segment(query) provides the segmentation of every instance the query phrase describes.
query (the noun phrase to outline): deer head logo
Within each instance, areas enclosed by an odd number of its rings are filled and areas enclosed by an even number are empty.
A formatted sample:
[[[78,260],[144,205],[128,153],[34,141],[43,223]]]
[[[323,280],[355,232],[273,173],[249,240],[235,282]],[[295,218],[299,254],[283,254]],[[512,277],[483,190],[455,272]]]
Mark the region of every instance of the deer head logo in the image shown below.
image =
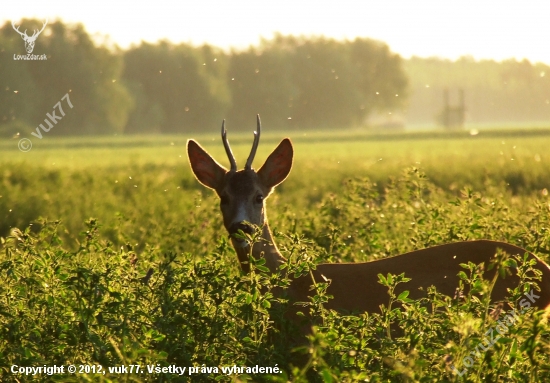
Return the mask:
[[[16,27],[14,22],[12,20],[12,26],[14,30],[20,34],[22,38],[25,42],[25,48],[28,54],[32,53],[34,48],[37,37],[41,34],[48,22],[48,20],[46,19],[41,30],[39,31],[35,28],[33,35],[29,37],[26,33],[26,29],[24,32],[20,32],[18,27]]]

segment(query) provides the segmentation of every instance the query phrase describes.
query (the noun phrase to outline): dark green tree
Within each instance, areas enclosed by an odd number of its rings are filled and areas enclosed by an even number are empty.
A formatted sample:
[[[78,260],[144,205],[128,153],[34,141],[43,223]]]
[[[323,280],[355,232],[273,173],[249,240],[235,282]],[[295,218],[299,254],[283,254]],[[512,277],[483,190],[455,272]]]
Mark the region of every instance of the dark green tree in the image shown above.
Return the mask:
[[[342,128],[362,124],[370,113],[401,107],[407,83],[399,56],[391,53],[385,44],[365,39],[358,39],[354,41],[338,41],[321,37],[309,38],[277,35],[273,40],[264,40],[259,47],[252,47],[242,52],[233,52],[229,71],[232,106],[229,115],[237,124],[249,125],[253,114],[258,113],[275,127],[326,128]]]
[[[0,136],[12,136],[17,133],[21,134],[30,132],[33,126],[38,121],[34,118],[36,105],[39,104],[42,97],[41,89],[37,87],[31,74],[28,63],[20,61],[14,60],[14,54],[25,54],[24,43],[17,33],[13,30],[11,24],[7,23],[0,29]]]
[[[124,81],[135,98],[135,106],[126,128],[126,132],[172,132],[176,133],[192,130],[210,129],[214,125],[218,125],[223,118],[230,100],[226,82],[226,59],[224,53],[207,45],[198,48],[185,44],[174,45],[166,41],[154,44],[144,43],[127,51],[124,56],[125,64]]]
[[[9,120],[21,120],[34,128],[43,123],[47,113],[51,112],[64,95],[68,94],[73,107],[71,110],[66,103],[62,105],[66,115],[47,133],[54,135],[67,135],[121,132],[126,123],[131,102],[131,96],[119,81],[122,68],[122,59],[120,53],[101,46],[96,46],[81,24],[67,25],[58,21],[49,24],[37,40],[33,54],[46,55],[48,60],[30,61],[12,59],[14,54],[25,54],[24,45],[19,36],[8,22],[0,30],[0,37],[9,41],[3,48],[1,61],[3,77],[0,81],[3,92],[11,93],[5,89],[23,89],[15,96],[7,94],[7,103],[0,105],[0,116]],[[22,20],[20,24],[29,30],[42,26],[42,22],[37,20]]]
[[[255,115],[260,114],[265,125],[274,128],[288,127],[290,122],[288,118],[292,116],[292,101],[298,93],[298,86],[292,82],[292,64],[291,59],[293,52],[286,49],[284,45],[263,41],[260,47],[251,47],[244,51],[232,51],[228,75],[229,88],[232,96],[231,108],[228,113],[228,120],[232,129],[243,130],[248,130],[255,125]]]

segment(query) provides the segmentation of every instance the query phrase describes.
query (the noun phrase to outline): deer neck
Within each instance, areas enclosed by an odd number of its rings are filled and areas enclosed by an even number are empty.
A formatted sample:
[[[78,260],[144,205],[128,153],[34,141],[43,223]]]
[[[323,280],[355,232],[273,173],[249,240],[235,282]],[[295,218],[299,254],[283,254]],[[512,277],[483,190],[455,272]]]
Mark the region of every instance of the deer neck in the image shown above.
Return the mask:
[[[280,264],[284,263],[286,260],[279,251],[274,243],[272,234],[267,221],[266,221],[262,229],[262,234],[258,241],[254,243],[251,250],[249,245],[242,246],[242,242],[240,243],[234,240],[232,242],[235,249],[242,268],[244,272],[250,272],[250,266],[248,263],[248,258],[252,249],[252,255],[254,259],[259,259],[263,257],[266,261],[265,266],[269,269],[271,273],[276,273]]]

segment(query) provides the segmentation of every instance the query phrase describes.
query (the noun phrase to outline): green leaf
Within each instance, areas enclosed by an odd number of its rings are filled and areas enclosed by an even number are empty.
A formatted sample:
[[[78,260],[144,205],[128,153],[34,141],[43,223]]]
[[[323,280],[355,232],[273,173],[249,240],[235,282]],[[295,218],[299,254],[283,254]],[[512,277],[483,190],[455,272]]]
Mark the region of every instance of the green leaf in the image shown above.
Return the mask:
[[[327,383],[331,383],[333,382],[333,378],[329,370],[327,369],[323,369],[321,372],[321,376],[323,380],[323,382]]]
[[[403,292],[399,294],[398,299],[400,300],[404,300],[408,297],[409,293],[409,292],[410,291],[407,290],[403,291]]]
[[[256,264],[255,267],[257,269],[261,271],[261,272],[268,273],[271,271],[265,266],[260,265]]]

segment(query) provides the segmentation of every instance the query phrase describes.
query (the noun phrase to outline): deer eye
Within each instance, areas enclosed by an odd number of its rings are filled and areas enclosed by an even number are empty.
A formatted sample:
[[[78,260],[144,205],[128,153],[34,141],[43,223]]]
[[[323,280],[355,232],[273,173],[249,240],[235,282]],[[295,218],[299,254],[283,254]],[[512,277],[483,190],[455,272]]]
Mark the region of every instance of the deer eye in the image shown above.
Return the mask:
[[[223,205],[225,205],[229,203],[229,199],[226,195],[222,195],[221,197],[220,195],[220,203]]]
[[[261,195],[257,195],[255,199],[256,203],[262,203],[264,199],[263,195],[259,194]]]

